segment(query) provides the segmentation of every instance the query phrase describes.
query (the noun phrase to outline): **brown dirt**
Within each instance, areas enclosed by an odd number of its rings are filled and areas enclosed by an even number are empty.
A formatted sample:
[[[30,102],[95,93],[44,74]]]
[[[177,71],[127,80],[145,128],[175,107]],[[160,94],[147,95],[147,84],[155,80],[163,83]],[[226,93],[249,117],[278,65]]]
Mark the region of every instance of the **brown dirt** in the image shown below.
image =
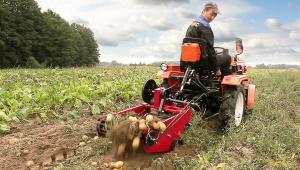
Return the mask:
[[[118,161],[111,154],[111,152],[106,150],[100,153],[99,143],[108,143],[108,139],[106,138],[93,139],[96,134],[95,126],[97,121],[98,116],[84,116],[82,118],[70,121],[49,121],[46,123],[42,123],[38,118],[24,123],[15,124],[15,128],[11,134],[0,136],[0,170],[25,169],[29,170],[40,169],[52,169],[60,163],[71,169],[82,164],[89,165],[89,168],[94,169],[106,169],[104,164],[113,161]],[[195,154],[196,147],[184,145],[182,146],[179,145],[174,151],[164,154],[155,154],[145,153],[140,150],[133,156],[129,156],[122,160],[125,162],[123,170],[140,168],[141,169],[161,169],[160,167],[164,167],[163,169],[173,169],[171,161],[171,156],[182,155],[190,155]],[[31,160],[35,164],[28,166],[25,164],[32,164]],[[92,165],[92,162],[97,162],[97,165]],[[88,139],[84,139],[83,136],[88,137]],[[161,162],[160,166],[158,167],[158,162]]]
[[[55,163],[72,156],[76,154],[76,150],[81,139],[82,135],[92,136],[96,135],[94,127],[96,122],[96,117],[91,117],[87,118],[83,118],[76,120],[68,122],[50,122],[43,124],[39,121],[33,120],[28,123],[20,124],[22,123],[16,125],[16,129],[14,129],[13,133],[0,137],[0,169],[4,170],[9,169],[9,170],[16,169],[30,169],[30,168],[26,167],[26,161],[33,161],[35,166],[31,166],[31,170],[32,169],[40,169],[47,166],[49,164]]]
[[[296,113],[300,113],[300,105],[296,107],[295,110]]]

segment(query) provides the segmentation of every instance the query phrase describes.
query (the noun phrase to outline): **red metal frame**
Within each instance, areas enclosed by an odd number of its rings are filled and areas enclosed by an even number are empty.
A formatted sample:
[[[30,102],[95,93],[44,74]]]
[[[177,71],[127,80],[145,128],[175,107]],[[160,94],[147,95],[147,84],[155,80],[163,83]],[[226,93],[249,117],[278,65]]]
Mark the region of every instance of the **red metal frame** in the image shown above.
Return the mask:
[[[167,70],[163,72],[160,76],[162,78],[170,78],[172,76],[184,76],[184,72],[181,71],[180,66],[175,66],[171,65],[169,66],[168,66]]]
[[[248,86],[247,102],[247,109],[253,109],[255,104],[255,85],[251,84]]]
[[[170,151],[171,150],[172,142],[175,140],[179,140],[180,136],[183,132],[187,123],[189,123],[191,119],[191,116],[192,110],[184,105],[182,107],[178,107],[174,105],[166,105],[168,104],[164,105],[164,111],[173,115],[163,121],[166,126],[167,126],[166,130],[162,133],[159,133],[157,137],[156,143],[150,146],[146,146],[145,141],[144,142],[143,148],[145,152],[161,152],[161,153]],[[156,106],[147,104],[143,104],[136,106],[117,113],[117,115],[123,116],[130,112],[136,113],[136,116],[140,117],[145,115],[146,114],[151,113],[151,110],[157,110]],[[144,135],[146,135],[150,132],[146,131],[144,131]]]
[[[157,139],[153,145],[149,146],[143,140],[143,148],[145,152],[167,152],[171,150],[172,145],[173,141],[179,140],[181,135],[185,129],[185,126],[191,121],[192,110],[188,107],[189,101],[183,101],[180,106],[176,105],[175,102],[168,101],[163,103],[162,109],[165,114],[171,114],[166,120],[162,120],[167,127],[163,133],[158,132]],[[142,117],[154,110],[159,110],[162,100],[162,87],[158,87],[160,88],[154,89],[154,104],[148,104],[144,103],[116,113],[116,114],[121,116],[125,115],[130,112],[135,113],[137,117]],[[185,73],[180,71],[180,66],[169,66],[167,70],[160,76],[163,78],[167,78],[169,87],[171,87],[171,92],[174,93],[179,89],[180,83],[179,79],[176,78],[176,76],[184,76]],[[239,85],[246,81],[249,82],[249,77],[246,75],[229,75],[224,77],[221,84],[221,90],[223,95],[224,88],[229,85]],[[254,104],[255,85],[249,85],[248,94],[247,104],[247,108],[252,108]],[[145,130],[142,134],[146,135],[152,131]]]
[[[249,76],[247,75],[227,75],[229,76],[224,76],[224,77],[221,84],[224,85],[241,85],[243,81],[249,81]]]

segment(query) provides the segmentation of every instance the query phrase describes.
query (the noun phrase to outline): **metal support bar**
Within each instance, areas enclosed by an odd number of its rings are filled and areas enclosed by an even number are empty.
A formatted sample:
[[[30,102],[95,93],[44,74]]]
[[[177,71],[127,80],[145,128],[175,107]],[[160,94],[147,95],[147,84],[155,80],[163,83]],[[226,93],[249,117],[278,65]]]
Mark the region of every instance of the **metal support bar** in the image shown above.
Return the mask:
[[[165,99],[163,97],[160,102],[159,112],[161,112],[164,104]]]
[[[180,91],[183,90],[184,87],[189,76],[191,69],[190,67],[187,67],[184,77],[181,84]]]

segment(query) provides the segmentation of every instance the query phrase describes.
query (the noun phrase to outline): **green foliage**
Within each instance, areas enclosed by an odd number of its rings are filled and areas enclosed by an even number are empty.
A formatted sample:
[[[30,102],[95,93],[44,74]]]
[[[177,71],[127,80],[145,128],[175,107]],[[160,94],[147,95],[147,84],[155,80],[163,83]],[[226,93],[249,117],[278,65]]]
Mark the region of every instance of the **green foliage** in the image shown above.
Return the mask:
[[[2,134],[7,133],[10,131],[10,126],[5,123],[1,122],[0,123],[0,134],[4,133]]]
[[[59,119],[66,120],[77,118],[84,114],[102,114],[109,110],[119,110],[127,106],[122,103],[130,104],[140,99],[141,88],[144,81],[155,75],[157,68],[151,68],[143,67],[139,68],[133,67],[108,67],[106,68],[66,69],[14,69],[2,70],[0,74],[0,122],[5,123],[2,131],[8,132],[7,123],[14,121],[21,121],[33,117],[38,117],[43,121],[47,121],[48,118],[53,116]],[[139,72],[143,72],[143,75],[135,76]]]
[[[11,120],[10,117],[7,116],[4,112],[0,111],[0,121],[2,121],[6,122],[10,120]]]
[[[33,0],[1,0],[0,5],[0,68],[17,67],[22,66],[20,67],[38,68],[43,66],[52,67],[89,66],[95,65],[99,62],[98,59],[99,55],[97,43],[91,30],[82,25],[73,24],[71,25],[57,14],[50,10],[42,13],[36,2]]]
[[[99,107],[95,104],[94,105],[93,103],[92,108],[91,110],[93,114],[99,114],[100,112],[100,111]]]
[[[185,145],[195,144],[197,153],[195,155],[177,156],[170,158],[174,169],[258,169],[294,169],[299,166],[300,162],[300,76],[299,71],[249,70],[257,89],[255,108],[239,128],[232,128],[225,134],[212,132],[207,121],[202,120],[201,113],[194,113],[191,122],[192,126],[182,135]],[[102,68],[68,69],[12,69],[1,70],[0,75],[0,133],[9,133],[13,121],[22,121],[37,116],[46,121],[53,116],[65,120],[77,118],[85,114],[101,114],[121,110],[141,100],[141,91],[142,85],[146,80],[155,78],[157,67],[106,67]],[[90,155],[102,155],[107,149],[106,143],[99,143],[99,149],[86,154]],[[71,123],[65,130],[67,132],[78,131],[78,127]],[[56,168],[64,168],[62,165]]]

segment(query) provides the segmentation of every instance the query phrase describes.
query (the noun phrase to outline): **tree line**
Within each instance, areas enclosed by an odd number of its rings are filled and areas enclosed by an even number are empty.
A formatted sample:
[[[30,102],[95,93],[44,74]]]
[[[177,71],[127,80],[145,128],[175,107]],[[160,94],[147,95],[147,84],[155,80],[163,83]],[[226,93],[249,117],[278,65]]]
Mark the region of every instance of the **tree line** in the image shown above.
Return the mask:
[[[267,65],[263,63],[261,64],[259,64],[255,66],[255,68],[262,69],[300,69],[300,66],[298,65],[282,64],[267,64]]]
[[[56,13],[51,10],[49,10],[42,12],[37,3],[33,0],[0,0],[0,68],[23,67],[61,67],[84,66],[92,66],[99,63],[99,56],[98,46],[93,33],[90,29],[82,25],[74,23],[70,24]]]

